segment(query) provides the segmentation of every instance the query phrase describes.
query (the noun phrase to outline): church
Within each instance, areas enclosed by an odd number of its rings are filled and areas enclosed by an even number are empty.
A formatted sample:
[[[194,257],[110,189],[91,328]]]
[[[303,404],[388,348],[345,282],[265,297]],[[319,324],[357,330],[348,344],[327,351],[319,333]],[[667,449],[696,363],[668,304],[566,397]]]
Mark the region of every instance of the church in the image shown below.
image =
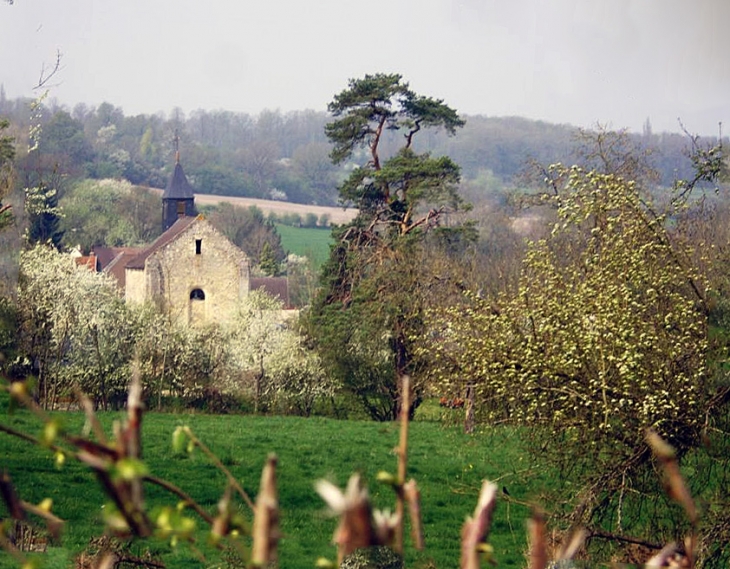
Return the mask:
[[[177,151],[174,170],[162,197],[162,234],[149,246],[141,248],[99,248],[94,251],[99,260],[100,268],[116,278],[128,303],[154,302],[169,312],[172,318],[183,324],[194,324],[206,322],[224,322],[235,314],[237,305],[251,290],[250,265],[247,255],[196,212],[193,191],[183,171]]]

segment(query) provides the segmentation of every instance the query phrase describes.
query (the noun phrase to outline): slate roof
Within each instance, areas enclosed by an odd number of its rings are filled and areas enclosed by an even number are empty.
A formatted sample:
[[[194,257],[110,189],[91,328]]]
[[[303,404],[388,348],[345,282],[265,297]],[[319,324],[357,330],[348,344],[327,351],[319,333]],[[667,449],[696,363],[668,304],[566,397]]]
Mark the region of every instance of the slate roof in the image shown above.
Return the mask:
[[[145,248],[126,264],[126,268],[135,269],[144,269],[146,259],[151,255],[174,240],[178,236],[200,218],[200,216],[196,217],[181,217],[166,231],[155,240],[152,244]]]
[[[193,189],[189,183],[183,171],[183,168],[178,160],[175,165],[174,171],[163,194],[162,199],[194,199],[194,194]]]

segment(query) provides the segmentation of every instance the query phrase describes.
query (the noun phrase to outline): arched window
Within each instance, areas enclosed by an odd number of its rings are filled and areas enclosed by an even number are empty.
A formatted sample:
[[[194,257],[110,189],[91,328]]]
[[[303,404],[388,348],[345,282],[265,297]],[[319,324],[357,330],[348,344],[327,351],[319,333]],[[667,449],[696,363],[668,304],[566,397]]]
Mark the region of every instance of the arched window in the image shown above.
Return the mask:
[[[194,289],[190,292],[190,300],[205,300],[205,294],[203,290],[198,288]]]

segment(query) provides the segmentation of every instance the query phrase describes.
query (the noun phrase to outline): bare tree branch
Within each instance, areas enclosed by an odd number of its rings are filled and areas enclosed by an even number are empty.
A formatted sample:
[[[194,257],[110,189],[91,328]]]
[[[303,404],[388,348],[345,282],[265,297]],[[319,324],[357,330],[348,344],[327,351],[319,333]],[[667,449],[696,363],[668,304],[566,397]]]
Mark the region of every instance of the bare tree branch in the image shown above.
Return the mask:
[[[45,63],[42,65],[38,83],[33,88],[33,90],[38,90],[44,88],[50,87],[49,82],[62,68],[61,65],[62,56],[61,51],[57,49],[55,61],[49,68]],[[12,4],[12,0],[5,0],[7,1]]]

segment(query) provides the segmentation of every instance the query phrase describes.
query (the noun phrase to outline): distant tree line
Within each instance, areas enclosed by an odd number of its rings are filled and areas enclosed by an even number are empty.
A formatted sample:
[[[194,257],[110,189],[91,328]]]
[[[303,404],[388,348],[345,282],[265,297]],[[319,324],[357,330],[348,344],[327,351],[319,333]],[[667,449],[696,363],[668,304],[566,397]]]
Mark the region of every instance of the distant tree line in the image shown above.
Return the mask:
[[[264,111],[257,115],[220,110],[215,111],[197,110],[187,114],[176,108],[172,112],[126,116],[121,108],[105,102],[95,108],[81,103],[69,109],[50,100],[32,112],[29,98],[8,99],[0,90],[0,115],[10,121],[8,130],[22,149],[28,141],[29,128],[36,119],[43,129],[37,153],[19,153],[15,165],[20,183],[30,188],[36,178],[53,176],[59,180],[78,178],[123,178],[136,185],[164,188],[174,163],[174,141],[178,139],[187,176],[199,193],[286,200],[298,203],[333,205],[338,202],[338,186],[361,161],[357,152],[348,160],[333,165],[323,127],[329,119],[327,112],[305,111],[288,112]],[[427,132],[412,144],[415,151],[449,156],[461,166],[464,183],[472,186],[466,196],[475,203],[498,188],[521,186],[521,177],[529,163],[574,162],[581,143],[578,128],[515,117],[494,117],[468,116],[459,137],[451,138],[441,131]],[[691,176],[692,163],[687,155],[687,136],[675,133],[654,134],[649,126],[643,133],[630,135],[635,145],[651,152],[650,161],[662,185],[669,186],[674,179]],[[380,145],[383,156],[391,156],[400,148],[402,134],[386,132]],[[63,197],[63,183],[53,185]]]

